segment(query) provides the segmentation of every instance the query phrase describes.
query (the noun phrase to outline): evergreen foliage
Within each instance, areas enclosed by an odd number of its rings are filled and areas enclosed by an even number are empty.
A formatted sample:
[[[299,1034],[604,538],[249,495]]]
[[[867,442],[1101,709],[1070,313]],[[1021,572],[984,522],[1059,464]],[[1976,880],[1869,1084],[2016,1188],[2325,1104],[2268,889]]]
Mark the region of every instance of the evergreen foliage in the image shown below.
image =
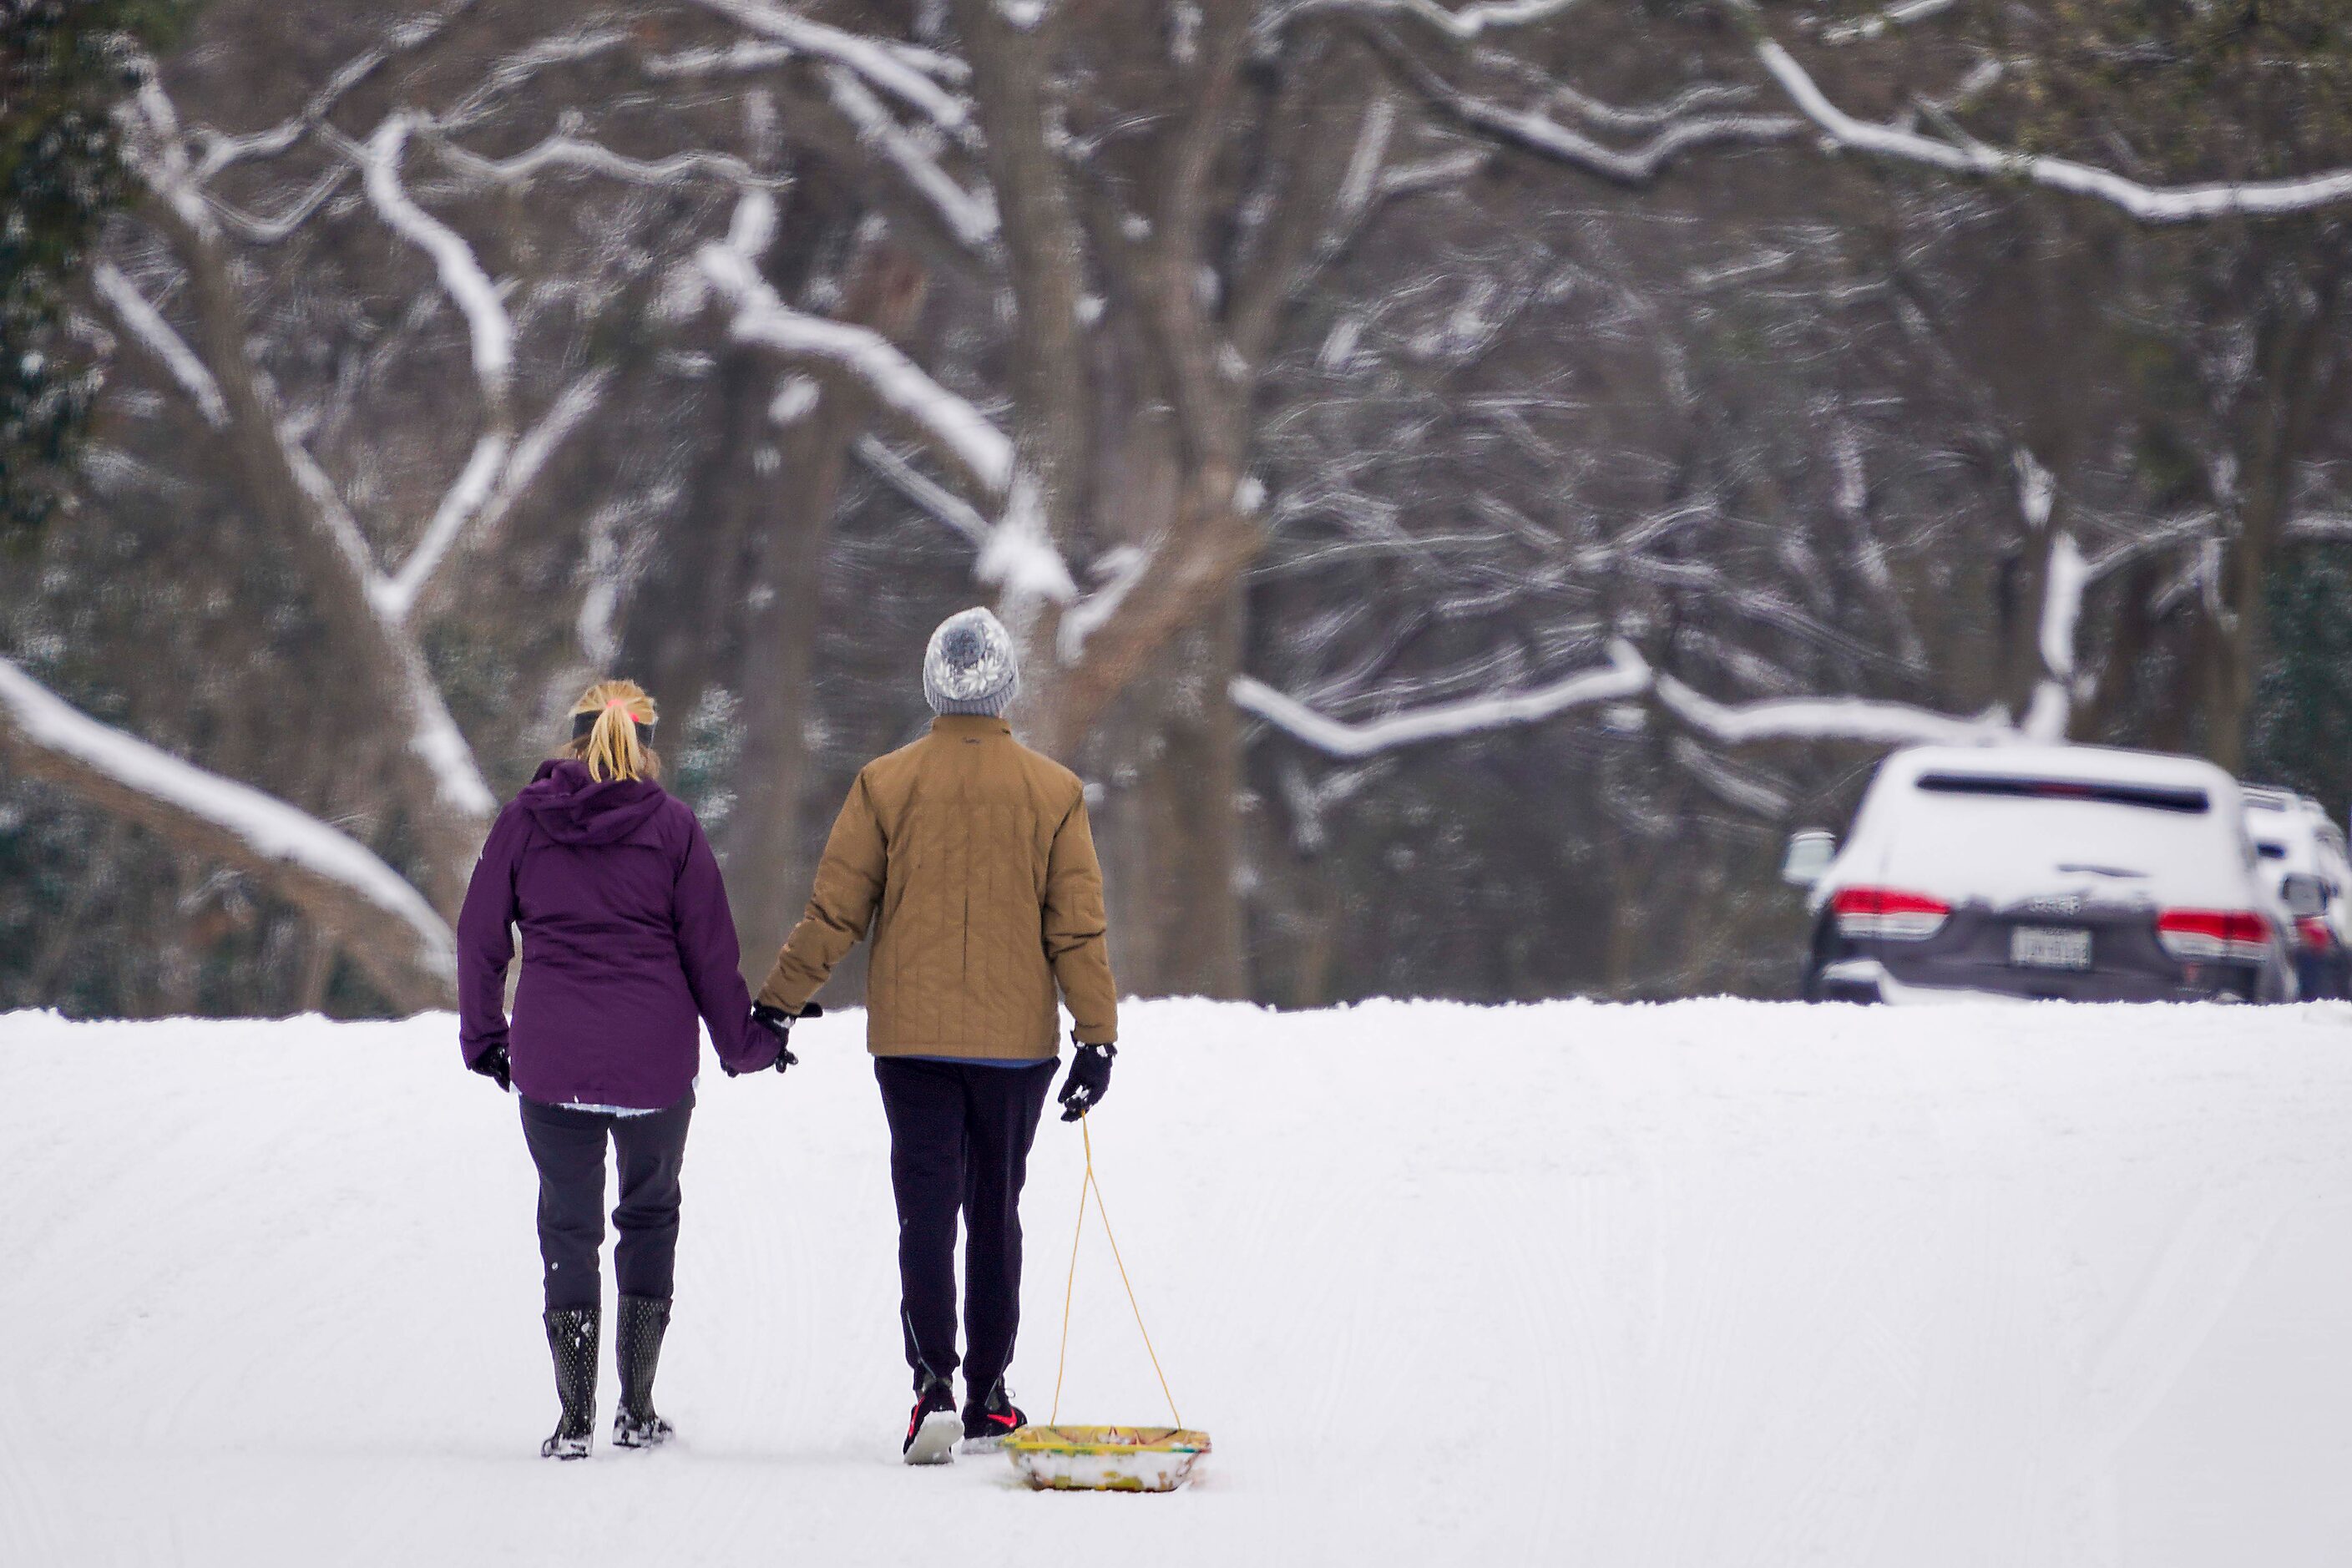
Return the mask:
[[[137,86],[144,50],[164,43],[188,8],[188,0],[0,0],[0,543],[16,542],[59,505],[73,448],[98,386],[94,370],[76,363],[64,337],[62,296],[97,226],[122,192],[122,172],[111,108]]]
[[[2288,786],[2319,800],[2339,823],[2352,805],[2352,551],[2339,545],[2312,548],[2289,554],[2265,584],[2273,646],[2257,687],[2250,736],[2247,776],[2251,781]]]

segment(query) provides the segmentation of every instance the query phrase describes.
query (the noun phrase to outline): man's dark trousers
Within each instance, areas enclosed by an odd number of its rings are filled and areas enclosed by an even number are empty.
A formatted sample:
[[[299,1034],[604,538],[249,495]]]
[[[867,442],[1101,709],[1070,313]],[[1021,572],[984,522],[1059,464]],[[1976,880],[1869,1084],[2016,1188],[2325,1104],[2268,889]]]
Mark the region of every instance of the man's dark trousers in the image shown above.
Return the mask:
[[[926,1369],[946,1380],[957,1369],[954,1251],[960,1209],[966,1230],[964,1326],[966,1385],[972,1398],[983,1397],[1010,1363],[1017,1331],[1023,1236],[1017,1210],[1029,1155],[1055,1065],[1052,1058],[1024,1067],[878,1057],[875,1067],[890,1129],[892,1182],[898,1216],[905,1352],[919,1391]]]
[[[600,1300],[599,1253],[603,1238],[603,1202],[607,1138],[618,1154],[620,1200],[612,1215],[619,1235],[614,1260],[619,1294],[664,1299],[671,1298],[681,1195],[680,1172],[694,1100],[691,1090],[677,1104],[652,1114],[626,1117],[539,1103],[519,1095],[525,1138],[541,1179],[538,1228],[543,1264],[546,1305],[550,1310],[598,1307]]]

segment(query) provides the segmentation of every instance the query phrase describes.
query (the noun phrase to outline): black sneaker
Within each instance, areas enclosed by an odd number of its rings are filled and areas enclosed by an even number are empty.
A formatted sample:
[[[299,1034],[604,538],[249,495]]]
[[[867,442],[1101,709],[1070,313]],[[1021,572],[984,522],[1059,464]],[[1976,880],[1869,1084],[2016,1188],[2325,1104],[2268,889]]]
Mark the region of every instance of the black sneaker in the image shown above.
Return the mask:
[[[1025,1414],[1013,1405],[1002,1376],[992,1386],[985,1397],[967,1403],[962,1413],[963,1450],[967,1452],[986,1452],[998,1450],[1004,1438],[1026,1424]]]
[[[950,1462],[961,1425],[955,1407],[951,1386],[945,1379],[927,1375],[912,1411],[902,1447],[903,1461],[909,1465],[936,1465]]]

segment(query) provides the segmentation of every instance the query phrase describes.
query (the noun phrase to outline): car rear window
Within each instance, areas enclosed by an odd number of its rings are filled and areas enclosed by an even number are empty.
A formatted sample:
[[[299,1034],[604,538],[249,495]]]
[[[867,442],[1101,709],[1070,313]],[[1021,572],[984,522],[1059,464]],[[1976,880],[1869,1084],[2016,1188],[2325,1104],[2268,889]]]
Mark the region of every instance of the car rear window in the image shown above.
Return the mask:
[[[2186,815],[2204,815],[2211,809],[2207,791],[2193,787],[1987,774],[1929,773],[1919,776],[1916,787],[1926,793],[2032,799],[2081,801],[2137,807]]]

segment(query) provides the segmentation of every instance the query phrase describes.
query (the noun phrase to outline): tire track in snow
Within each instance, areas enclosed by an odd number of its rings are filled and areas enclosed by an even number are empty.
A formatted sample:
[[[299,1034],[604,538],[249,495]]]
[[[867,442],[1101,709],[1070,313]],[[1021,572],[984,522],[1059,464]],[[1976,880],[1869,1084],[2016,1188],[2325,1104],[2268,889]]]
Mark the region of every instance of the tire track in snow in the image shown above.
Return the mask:
[[[11,1418],[0,1421],[0,1561],[17,1563],[40,1564],[68,1562],[65,1539],[58,1522],[53,1484],[35,1468],[28,1446],[38,1439],[34,1422],[13,1417],[34,1407],[17,1381],[13,1379],[1,1386]]]
[[[1112,1206],[1145,1244],[1145,1303],[1186,1405],[1223,1444],[1196,1496],[1169,1500],[1029,1499],[980,1468],[908,1478],[865,1406],[897,1373],[877,1212],[845,1179],[878,1180],[872,1142],[824,1122],[874,1116],[870,1083],[817,1075],[770,1112],[771,1080],[712,1089],[759,1111],[698,1130],[687,1254],[696,1259],[686,1448],[552,1468],[530,1455],[552,1405],[536,1329],[519,1135],[446,1058],[446,1019],[377,1032],[257,1024],[250,1050],[168,1026],[73,1032],[71,1058],[29,1065],[0,1048],[0,1143],[37,1140],[14,1200],[42,1213],[34,1282],[0,1279],[0,1318],[27,1329],[0,1352],[0,1381],[33,1425],[72,1439],[55,1462],[13,1448],[76,1531],[60,1568],[93,1562],[539,1561],[554,1552],[894,1563],[953,1542],[974,1559],[1158,1563],[1514,1560],[1665,1568],[1821,1563],[2084,1567],[2100,1551],[2084,1500],[2090,1438],[2136,1421],[2134,1485],[2133,1568],[2189,1563],[2150,1523],[2280,1496],[2190,1464],[2246,1430],[2183,1433],[2182,1396],[2226,1326],[2283,1321],[2282,1289],[2352,1292],[2352,1270],[2276,1269],[2255,1249],[2225,1301],[2209,1297],[2265,1202],[2347,1190],[2352,1068],[2336,1037],[2299,1047],[2277,1014],[2021,1012],[1993,1039],[1969,1020],[1753,1007],[1400,1009],[1285,1017],[1187,1004],[1137,1007],[1139,1035],[1166,1019],[1188,1050],[1137,1054],[1118,1158],[1182,1147],[1164,1205],[1149,1177],[1111,1178]],[[213,1339],[257,1386],[213,1389],[166,1426],[184,1436],[216,1398],[229,1446],[151,1452],[137,1399]],[[2352,1430],[2317,1380],[2196,1410],[2243,1423],[2281,1414],[2325,1445]],[[410,1386],[356,1405],[315,1368],[360,1333]],[[1549,1055],[1563,1035],[1591,1036],[1610,1094],[1553,1085]],[[1519,1438],[1516,1456],[1400,1436],[1398,1414]],[[1057,1269],[1068,1224],[1058,1176],[1043,1183],[1032,1264]],[[279,1137],[278,1125],[319,1114],[371,1129],[341,1147]],[[417,1280],[415,1294],[321,1308],[373,1270]],[[2078,1201],[2105,1183],[2160,1195],[2120,1222]],[[201,1126],[234,1149],[278,1143],[283,1159],[164,1146]],[[1549,1397],[1573,1407],[1554,1431],[1522,1433],[1519,1405]],[[2288,1541],[2315,1541],[2328,1508],[2289,1499]],[[1496,1372],[1532,1324],[1553,1364]],[[254,1290],[296,1302],[285,1320],[239,1307]],[[1098,1303],[1131,1336],[1115,1277]],[[2224,1194],[2204,1218],[2161,1199]],[[387,1410],[404,1413],[396,1434],[352,1433]],[[37,1528],[0,1522],[0,1559]],[[142,1326],[156,1292],[189,1300]],[[355,1162],[380,1173],[344,1189],[335,1173]],[[2297,1325],[2351,1301],[2294,1304]],[[1846,1181],[1871,1186],[1864,1200],[1825,1205]],[[82,1090],[93,1048],[116,1070]],[[1515,1200],[1534,1227],[1506,1249]],[[1922,1068],[1891,1089],[1881,1060]]]
[[[2123,1557],[2116,1471],[2124,1448],[2168,1398],[2220,1327],[2289,1215],[2290,1202],[2284,1194],[2271,1192],[2233,1194],[2233,1202],[2210,1191],[2199,1194],[2177,1221],[2156,1266],[2116,1330],[2094,1351],[2087,1387],[2091,1521],[2102,1562],[2120,1563]]]

